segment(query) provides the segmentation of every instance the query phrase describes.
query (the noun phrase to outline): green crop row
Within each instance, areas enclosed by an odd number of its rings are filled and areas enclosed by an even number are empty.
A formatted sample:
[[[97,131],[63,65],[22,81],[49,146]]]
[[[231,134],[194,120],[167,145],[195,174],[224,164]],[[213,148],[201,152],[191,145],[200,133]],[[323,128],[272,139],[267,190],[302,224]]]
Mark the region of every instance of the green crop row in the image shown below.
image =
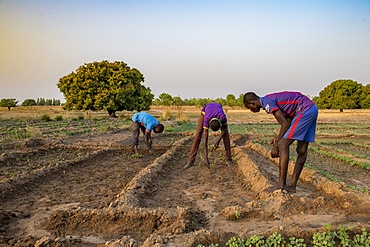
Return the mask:
[[[72,136],[88,134],[93,133],[99,133],[104,132],[113,128],[117,128],[128,124],[126,120],[107,119],[77,119],[75,120],[47,121],[46,122],[38,121],[26,121],[19,123],[14,126],[5,124],[0,128],[0,141],[8,141],[23,140],[29,138],[52,137],[57,137]],[[6,121],[1,122],[6,123]]]
[[[361,143],[354,141],[342,141],[338,140],[340,141],[318,141],[314,143],[318,146],[330,147],[339,152],[343,152],[343,151],[353,155],[361,158],[368,159],[370,158],[367,154],[365,154],[359,153],[362,151],[361,150],[366,153],[368,153],[368,150],[370,150],[370,146],[365,143]],[[338,145],[345,145],[346,149],[337,148]],[[353,150],[351,149],[355,150],[357,151],[351,151]]]
[[[315,146],[311,145],[309,148],[316,152],[330,157],[335,159],[343,161],[347,163],[352,166],[358,166],[366,170],[370,170],[370,165],[366,163],[362,162],[356,161],[350,157],[346,156],[343,156],[336,153],[331,152],[326,150],[322,150]]]
[[[356,234],[352,237],[350,237],[347,231],[349,230],[353,231],[353,227],[344,228],[343,226],[339,226],[338,231],[332,231],[330,224],[326,226],[326,231],[314,233],[311,240],[307,241],[302,238],[290,237],[286,237],[276,232],[275,232],[269,236],[256,235],[248,237],[244,239],[233,237],[227,241],[226,246],[233,247],[299,247],[312,246],[316,247],[323,246],[321,247],[334,246],[353,247],[357,247],[370,246],[370,236],[365,228],[362,228],[360,234]],[[211,244],[207,246],[209,247],[218,247],[218,244]],[[207,247],[206,245],[198,244],[197,247]]]

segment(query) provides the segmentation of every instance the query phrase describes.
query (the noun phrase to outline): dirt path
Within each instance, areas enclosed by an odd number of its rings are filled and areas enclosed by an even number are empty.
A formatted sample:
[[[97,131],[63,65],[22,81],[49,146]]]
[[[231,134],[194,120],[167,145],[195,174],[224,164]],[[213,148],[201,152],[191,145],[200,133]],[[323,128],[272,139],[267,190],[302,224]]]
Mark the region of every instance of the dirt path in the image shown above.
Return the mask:
[[[217,243],[222,247],[231,236],[243,237],[258,234],[264,235],[277,231],[291,236],[308,237],[315,231],[325,228],[326,224],[350,226],[368,226],[370,219],[368,214],[369,196],[348,190],[322,176],[314,170],[304,169],[297,193],[293,194],[277,191],[270,193],[263,192],[264,188],[276,182],[278,171],[276,160],[265,157],[266,149],[249,141],[247,136],[232,135],[235,167],[227,167],[222,146],[210,154],[211,170],[201,167],[202,155],[198,155],[196,166],[184,170],[193,136],[165,133],[153,136],[155,155],[147,154],[144,145],[140,143],[141,158],[132,158],[130,130],[126,128],[112,130],[104,134],[66,138],[59,140],[28,141],[22,145],[9,146],[1,161],[4,166],[16,163],[20,166],[42,166],[10,180],[4,177],[1,184],[0,233],[0,246],[195,246],[200,243]],[[210,143],[214,142],[215,136],[210,136]]]

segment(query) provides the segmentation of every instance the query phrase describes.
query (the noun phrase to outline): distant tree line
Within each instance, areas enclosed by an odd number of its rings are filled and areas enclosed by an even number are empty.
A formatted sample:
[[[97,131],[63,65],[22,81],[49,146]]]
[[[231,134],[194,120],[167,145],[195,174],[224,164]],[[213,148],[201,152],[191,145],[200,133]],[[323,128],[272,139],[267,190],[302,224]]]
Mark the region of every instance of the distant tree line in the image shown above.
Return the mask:
[[[21,105],[24,106],[59,106],[61,105],[61,101],[58,99],[53,99],[37,98],[37,100],[31,99],[27,99],[23,101]]]
[[[319,109],[370,109],[370,84],[363,86],[362,84],[355,81],[346,79],[347,80],[342,79],[334,81],[323,89],[318,96],[313,97],[312,99],[317,105]],[[234,107],[237,106],[243,107],[243,94],[240,94],[236,99],[236,96],[232,94],[228,94],[225,99],[221,98],[211,99],[213,98],[199,98],[183,99],[179,96],[172,96],[167,93],[163,93],[159,95],[159,97],[154,99],[153,105],[160,106],[181,106],[185,105],[190,106],[202,106],[210,102],[216,102],[226,106]]]
[[[59,106],[61,105],[61,101],[58,99],[53,99],[37,98],[37,100],[31,99],[27,99],[23,101],[21,105],[24,106]],[[12,107],[16,107],[19,101],[15,99],[11,98],[4,98],[0,100],[0,107],[7,107],[9,111],[11,108]]]
[[[228,94],[225,98],[194,98],[186,99],[188,98],[183,99],[179,96],[171,96],[171,95],[167,93],[163,93],[158,96],[159,97],[154,99],[153,104],[153,105],[158,106],[178,106],[176,107],[183,106],[203,106],[208,103],[211,102],[215,102],[219,103],[224,106],[237,107],[237,106],[242,107],[244,106],[243,101],[243,95],[245,94],[240,94],[237,99],[236,96],[232,94]]]

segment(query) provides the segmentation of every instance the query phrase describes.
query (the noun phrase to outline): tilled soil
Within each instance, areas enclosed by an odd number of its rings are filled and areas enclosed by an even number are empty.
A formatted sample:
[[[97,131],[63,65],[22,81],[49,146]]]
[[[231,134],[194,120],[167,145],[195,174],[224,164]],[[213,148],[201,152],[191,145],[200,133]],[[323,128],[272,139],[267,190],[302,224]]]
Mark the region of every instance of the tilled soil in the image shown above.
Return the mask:
[[[278,177],[277,159],[273,159],[266,155],[267,149],[250,141],[248,135],[231,135],[235,167],[227,167],[222,142],[218,150],[210,151],[211,170],[202,166],[202,151],[199,152],[196,165],[184,170],[188,157],[193,135],[183,133],[164,133],[153,136],[155,155],[149,155],[140,138],[140,158],[132,156],[131,143],[131,131],[127,128],[111,130],[101,134],[75,137],[67,137],[59,140],[33,139],[7,146],[3,149],[0,162],[7,174],[15,173],[12,179],[2,174],[0,200],[0,246],[193,246],[213,243],[222,246],[233,236],[267,235],[276,231],[289,236],[308,238],[316,231],[324,230],[326,225],[339,226],[369,227],[370,216],[368,212],[370,201],[368,194],[353,191],[344,184],[332,182],[315,170],[304,168],[296,193],[292,194],[281,191],[267,193],[262,190],[275,183]],[[335,164],[327,163],[327,171],[336,170]],[[310,159],[312,163],[324,163],[323,158],[319,160]],[[216,139],[213,133],[210,137],[210,145]],[[347,177],[351,177],[351,170],[347,169]],[[367,180],[365,175],[356,180]],[[291,174],[294,165],[289,166]]]

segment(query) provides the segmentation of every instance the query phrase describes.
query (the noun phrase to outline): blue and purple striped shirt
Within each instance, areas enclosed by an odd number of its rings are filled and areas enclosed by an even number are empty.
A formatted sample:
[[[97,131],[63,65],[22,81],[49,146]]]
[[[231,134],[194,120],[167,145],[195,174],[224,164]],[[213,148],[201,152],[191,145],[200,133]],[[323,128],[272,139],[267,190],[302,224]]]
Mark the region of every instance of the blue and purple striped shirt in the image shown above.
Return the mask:
[[[271,114],[278,109],[282,112],[285,117],[290,117],[294,118],[298,112],[302,112],[307,110],[311,108],[314,104],[314,102],[304,95],[298,92],[283,91],[285,92],[279,92],[265,95],[264,97],[261,97],[260,101],[263,109],[269,114]]]

